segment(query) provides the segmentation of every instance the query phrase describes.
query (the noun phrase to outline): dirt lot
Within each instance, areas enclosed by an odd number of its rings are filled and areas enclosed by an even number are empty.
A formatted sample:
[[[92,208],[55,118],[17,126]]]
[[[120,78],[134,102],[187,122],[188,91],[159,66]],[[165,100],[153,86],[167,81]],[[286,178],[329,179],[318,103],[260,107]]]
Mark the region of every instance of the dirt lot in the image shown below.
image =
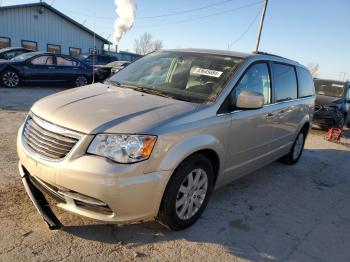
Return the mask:
[[[55,209],[59,218],[67,226],[61,231],[50,231],[40,217],[24,191],[17,169],[17,158],[15,146],[16,134],[31,104],[40,97],[56,92],[59,88],[24,88],[12,90],[0,88],[0,261],[79,261],[128,261],[132,260],[173,261],[335,261],[350,261],[350,184],[349,147],[324,141],[322,137],[325,133],[314,130],[307,140],[305,152],[299,163],[292,167],[276,162],[215,192],[203,216],[193,227],[181,232],[171,232],[154,223],[120,226],[100,223]]]

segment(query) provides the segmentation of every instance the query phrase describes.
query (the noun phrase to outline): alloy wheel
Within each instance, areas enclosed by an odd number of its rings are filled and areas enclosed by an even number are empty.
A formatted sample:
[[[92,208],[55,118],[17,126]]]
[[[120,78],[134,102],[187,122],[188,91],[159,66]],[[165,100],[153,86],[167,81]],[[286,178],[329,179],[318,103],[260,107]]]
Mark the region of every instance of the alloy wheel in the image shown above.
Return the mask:
[[[206,172],[203,169],[199,168],[193,170],[186,176],[181,185],[177,194],[176,201],[176,212],[179,218],[183,220],[186,220],[191,218],[195,215],[202,205],[205,199],[208,189],[208,177]]]
[[[78,87],[86,85],[88,81],[87,82],[87,78],[83,76],[78,76],[75,82],[76,86]]]
[[[4,73],[2,77],[2,82],[3,82],[5,86],[10,87],[17,87],[19,83],[19,77],[15,72],[11,71],[8,71]]]

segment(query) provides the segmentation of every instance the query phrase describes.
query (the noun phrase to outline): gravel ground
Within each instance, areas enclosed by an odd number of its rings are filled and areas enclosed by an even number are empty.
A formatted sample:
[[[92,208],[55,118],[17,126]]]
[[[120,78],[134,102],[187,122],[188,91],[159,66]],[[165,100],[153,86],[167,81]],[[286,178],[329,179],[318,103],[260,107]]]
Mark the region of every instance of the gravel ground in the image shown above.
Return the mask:
[[[205,212],[196,224],[189,229],[179,232],[170,232],[156,223],[147,223],[121,226],[101,223],[77,216],[54,208],[55,212],[66,227],[59,231],[50,231],[40,217],[24,191],[17,169],[17,158],[15,146],[16,134],[31,104],[40,97],[56,92],[60,88],[24,88],[12,90],[0,88],[0,261],[79,261],[128,261],[133,260],[150,261],[350,261],[350,189],[349,146],[327,142],[323,138],[324,132],[314,130],[308,138],[303,156],[296,166],[286,166],[277,162],[247,176],[215,192]]]

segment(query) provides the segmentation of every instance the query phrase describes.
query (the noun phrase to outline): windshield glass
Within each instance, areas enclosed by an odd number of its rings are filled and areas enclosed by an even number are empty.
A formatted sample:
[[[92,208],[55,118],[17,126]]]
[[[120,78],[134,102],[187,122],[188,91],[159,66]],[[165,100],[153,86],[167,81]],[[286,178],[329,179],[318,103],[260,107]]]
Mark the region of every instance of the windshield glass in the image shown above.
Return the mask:
[[[220,93],[238,65],[244,59],[235,57],[218,55],[183,52],[164,51],[154,53],[141,58],[113,76],[108,80],[117,84],[145,88],[149,91],[153,91],[167,95],[173,98],[193,102],[204,103],[213,102]]]
[[[24,53],[15,57],[10,60],[13,61],[22,61],[27,60],[27,59],[32,57],[38,53],[30,52],[28,53]]]
[[[333,81],[320,80],[316,80],[315,83],[316,94],[319,95],[334,97],[340,98],[344,96],[345,84],[345,83]]]

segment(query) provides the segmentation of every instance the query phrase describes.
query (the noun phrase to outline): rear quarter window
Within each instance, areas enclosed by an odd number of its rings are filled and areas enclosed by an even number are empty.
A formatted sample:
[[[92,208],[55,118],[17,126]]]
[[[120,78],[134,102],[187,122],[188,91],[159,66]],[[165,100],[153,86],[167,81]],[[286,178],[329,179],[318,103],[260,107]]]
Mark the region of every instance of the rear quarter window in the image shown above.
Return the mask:
[[[294,66],[290,65],[273,62],[272,65],[273,76],[275,96],[275,102],[287,101],[289,100],[296,99],[298,95],[297,84],[297,80],[295,71]]]
[[[312,77],[308,70],[305,69],[300,67],[296,67],[297,71],[298,79],[298,94],[299,98],[301,98],[315,95],[315,91],[314,82]]]

